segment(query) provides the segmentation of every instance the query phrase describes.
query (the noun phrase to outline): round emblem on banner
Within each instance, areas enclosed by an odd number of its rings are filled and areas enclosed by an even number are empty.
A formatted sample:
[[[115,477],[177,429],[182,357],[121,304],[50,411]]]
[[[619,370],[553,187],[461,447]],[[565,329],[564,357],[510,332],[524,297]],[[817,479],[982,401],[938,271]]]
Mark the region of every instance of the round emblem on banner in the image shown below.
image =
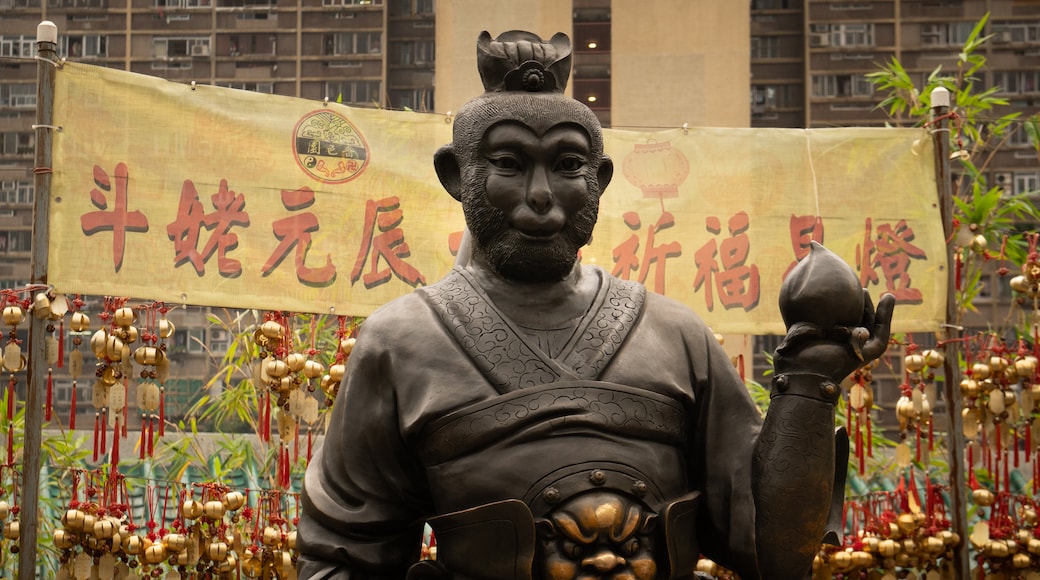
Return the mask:
[[[335,112],[325,109],[309,113],[300,119],[293,132],[293,148],[297,163],[312,178],[327,184],[335,184],[347,182],[359,176],[367,166],[369,159],[368,145],[360,132],[347,118]]]

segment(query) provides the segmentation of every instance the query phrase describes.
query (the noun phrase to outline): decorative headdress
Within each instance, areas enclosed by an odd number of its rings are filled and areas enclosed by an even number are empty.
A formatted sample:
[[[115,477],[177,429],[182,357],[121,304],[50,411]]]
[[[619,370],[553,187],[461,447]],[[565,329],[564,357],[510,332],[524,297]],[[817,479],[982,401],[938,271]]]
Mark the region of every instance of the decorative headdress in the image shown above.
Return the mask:
[[[531,92],[549,92],[562,93],[566,86],[570,72],[572,54],[570,40],[566,34],[557,33],[547,43],[535,34],[525,31],[514,30],[503,33],[493,40],[487,31],[482,32],[477,41],[477,65],[486,92],[522,91]]]

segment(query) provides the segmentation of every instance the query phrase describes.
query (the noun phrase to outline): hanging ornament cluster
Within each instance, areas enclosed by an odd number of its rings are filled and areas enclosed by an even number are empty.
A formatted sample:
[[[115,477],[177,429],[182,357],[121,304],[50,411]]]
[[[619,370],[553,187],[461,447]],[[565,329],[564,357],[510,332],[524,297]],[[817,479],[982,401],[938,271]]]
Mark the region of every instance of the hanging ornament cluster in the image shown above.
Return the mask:
[[[294,578],[297,557],[295,525],[284,517],[284,499],[299,499],[276,491],[242,492],[219,483],[196,484],[185,487],[175,483],[159,485],[149,479],[145,486],[146,522],[134,522],[127,493],[126,477],[115,471],[74,472],[73,477],[73,497],[61,519],[62,527],[54,532],[53,541],[60,554],[59,578],[73,580],[100,578],[139,580],[143,578],[163,578],[167,580],[253,578],[268,580]],[[251,493],[257,499],[252,507],[248,498]]]
[[[925,491],[922,498],[912,468],[908,474],[904,473],[896,490],[889,492],[876,492],[863,497],[850,499],[844,504],[845,522],[854,532],[846,535],[841,546],[824,545],[813,561],[812,578],[818,580],[837,578],[896,578],[915,570],[923,579],[954,579],[951,562],[952,551],[960,542],[958,535],[951,531],[943,499],[944,489],[924,478]]]
[[[846,408],[846,424],[852,438],[853,452],[860,475],[864,475],[866,468],[866,459],[873,456],[873,425],[872,412],[874,407],[873,370],[880,363],[876,360],[870,364],[858,369],[851,375]]]
[[[0,489],[0,525],[3,531],[0,547],[0,570],[5,568],[7,550],[16,555],[19,551],[20,526],[19,522],[18,487],[22,475],[11,465],[0,465],[0,482],[5,484]],[[10,479],[9,486],[5,481],[5,473]]]
[[[905,347],[906,354],[904,358],[904,382],[900,385],[901,395],[896,404],[896,415],[900,430],[900,441],[896,450],[896,459],[899,466],[904,468],[909,466],[912,459],[919,463],[929,463],[930,454],[934,449],[933,406],[937,400],[934,370],[944,364],[944,355],[936,349],[928,349],[918,353],[919,349],[910,336]]]
[[[995,493],[983,487],[973,478],[970,484],[974,487],[971,498],[981,514],[980,521],[974,525],[970,540],[975,550],[976,563],[980,571],[1002,577],[1015,577],[1024,572],[1040,572],[1040,530],[1038,526],[1038,509],[1035,501],[1029,497],[1002,492]]]
[[[1012,492],[1010,476],[1013,469],[1018,469],[1024,461],[1038,458],[1034,442],[1037,438],[1035,416],[1040,409],[1040,380],[1037,376],[1037,354],[1022,342],[1015,348],[1010,348],[998,337],[984,335],[966,342],[965,350],[967,364],[961,384],[963,429],[967,444],[967,464],[970,469],[983,469],[992,482],[994,492]]]
[[[324,369],[322,364],[302,352],[295,351],[290,315],[280,312],[269,312],[254,334],[254,339],[261,352],[261,357],[254,380],[261,392],[259,398],[258,431],[261,441],[271,442],[271,423],[276,423],[279,434],[276,479],[282,489],[289,488],[291,465],[300,457],[300,423],[308,425],[307,459],[309,460],[312,448],[311,425],[317,422],[319,416],[318,401],[308,394],[314,390],[313,381],[322,376]],[[274,407],[278,409],[277,417],[271,416]],[[317,351],[312,347],[308,352],[313,356]],[[290,460],[290,446],[293,450]]]
[[[330,365],[329,374],[322,377],[321,387],[326,395],[325,405],[331,408],[337,396],[346,370],[346,363],[356,342],[357,325],[353,322],[348,325],[347,318],[340,316],[339,321],[339,327],[336,333],[338,341],[334,364]]]

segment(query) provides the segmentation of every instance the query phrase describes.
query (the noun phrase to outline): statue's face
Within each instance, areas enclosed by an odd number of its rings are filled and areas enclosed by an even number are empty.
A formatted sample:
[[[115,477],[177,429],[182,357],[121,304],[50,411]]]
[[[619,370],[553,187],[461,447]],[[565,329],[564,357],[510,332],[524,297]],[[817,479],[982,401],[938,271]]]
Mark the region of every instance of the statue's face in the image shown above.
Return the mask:
[[[638,502],[610,493],[591,492],[576,497],[552,511],[541,524],[542,578],[546,580],[653,580],[658,572],[653,555],[653,533],[654,516],[646,511]]]
[[[541,135],[520,122],[510,121],[494,125],[485,133],[477,157],[464,176],[463,207],[478,250],[495,270],[510,279],[527,282],[545,282],[561,280],[572,268],[580,248],[589,242],[597,214],[599,192],[590,164],[591,147],[588,135],[580,126],[570,123],[554,125]]]

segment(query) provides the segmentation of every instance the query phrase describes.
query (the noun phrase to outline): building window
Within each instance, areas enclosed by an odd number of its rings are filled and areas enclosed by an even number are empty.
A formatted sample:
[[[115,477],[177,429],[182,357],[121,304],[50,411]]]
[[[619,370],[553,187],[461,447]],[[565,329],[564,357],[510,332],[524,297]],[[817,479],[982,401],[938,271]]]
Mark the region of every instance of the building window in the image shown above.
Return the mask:
[[[370,54],[381,54],[382,32],[340,32],[342,33],[325,34],[325,55],[347,55]]]
[[[787,9],[792,7],[790,5],[793,0],[752,0],[751,5],[751,10],[766,10]]]
[[[59,39],[59,51],[71,58],[94,57],[103,57],[107,56],[107,37],[104,35],[82,35],[78,36],[64,36]]]
[[[869,97],[873,95],[873,86],[863,74],[857,75],[812,75],[812,97]]]
[[[1001,87],[1003,93],[1008,94],[1030,94],[1040,92],[1040,71],[1034,70],[1021,70],[1019,71],[1000,71],[994,72],[994,84]]]
[[[273,94],[274,92],[274,84],[271,82],[231,82],[227,83],[221,83],[217,86],[242,90],[246,90],[260,93]]]
[[[396,15],[403,16],[434,15],[434,0],[395,0],[393,8]]]
[[[1003,43],[1040,43],[1040,23],[1034,22],[994,22],[993,27],[993,42],[998,44]]]
[[[431,40],[425,41],[409,41],[398,43],[395,58],[395,63],[402,65],[420,65],[434,63],[434,49],[435,43]]]
[[[921,28],[921,41],[923,45],[930,46],[960,46],[968,39],[974,27],[974,22],[950,22],[944,23],[923,24]]]
[[[1032,192],[1036,192],[1040,191],[1040,172],[1014,172],[1014,188],[1012,193],[1017,195]]]
[[[398,109],[406,109],[414,111],[425,112],[432,110],[433,106],[433,89],[412,89],[408,90],[390,90],[390,107]]]
[[[35,84],[27,83],[0,83],[0,107],[27,108],[31,108],[35,107],[37,101]]]
[[[51,7],[58,8],[107,8],[107,0],[49,0],[47,4]],[[34,4],[38,6],[40,5],[38,1]]]
[[[779,84],[781,85],[755,85],[751,87],[751,99],[752,113],[756,115],[773,112],[777,109],[799,107],[802,103],[802,92],[799,86],[795,85]]]
[[[0,230],[0,254],[5,253],[22,253],[29,252],[31,247],[31,230]]]
[[[775,36],[753,36],[751,39],[751,59],[771,59],[779,57],[779,37]]]
[[[380,103],[381,91],[380,81],[328,81],[326,87],[326,96],[333,101],[346,103],[371,105]]]
[[[9,204],[28,205],[33,203],[33,197],[34,187],[32,182],[28,181],[6,181],[0,183],[0,204]]]
[[[869,47],[874,46],[874,23],[836,23],[834,24],[813,24],[811,30],[810,45],[816,47],[830,46],[839,47]]]
[[[35,136],[33,132],[7,132],[5,133],[0,133],[0,154],[5,155],[33,155]]]
[[[0,35],[0,56],[7,57],[31,57],[36,54],[35,47],[35,37],[22,35]]]
[[[323,0],[323,6],[358,6],[381,5],[383,4],[383,0]]]
[[[198,56],[208,56],[210,52],[210,37],[184,37],[180,38],[166,37],[158,37],[153,39],[153,56],[156,58],[172,58]]]

